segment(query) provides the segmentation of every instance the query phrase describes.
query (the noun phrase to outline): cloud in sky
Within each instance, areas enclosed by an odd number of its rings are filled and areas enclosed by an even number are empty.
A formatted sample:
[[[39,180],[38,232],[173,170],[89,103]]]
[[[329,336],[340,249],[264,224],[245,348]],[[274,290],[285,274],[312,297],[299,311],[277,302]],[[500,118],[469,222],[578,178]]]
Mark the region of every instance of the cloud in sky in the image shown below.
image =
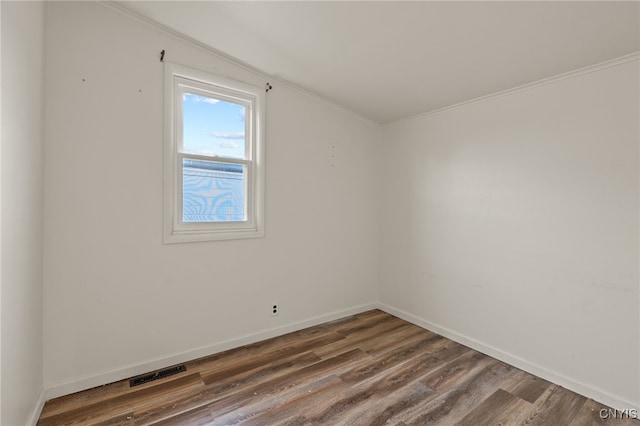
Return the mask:
[[[219,100],[217,99],[207,97],[190,93],[184,93],[183,100],[187,100],[188,99],[196,103],[203,102],[211,104],[215,104],[219,102]]]
[[[217,138],[226,139],[237,140],[244,139],[245,135],[244,132],[212,132],[211,135]]]
[[[217,143],[217,146],[224,149],[236,149],[239,147],[238,144],[230,140],[225,140],[227,141],[224,141]]]

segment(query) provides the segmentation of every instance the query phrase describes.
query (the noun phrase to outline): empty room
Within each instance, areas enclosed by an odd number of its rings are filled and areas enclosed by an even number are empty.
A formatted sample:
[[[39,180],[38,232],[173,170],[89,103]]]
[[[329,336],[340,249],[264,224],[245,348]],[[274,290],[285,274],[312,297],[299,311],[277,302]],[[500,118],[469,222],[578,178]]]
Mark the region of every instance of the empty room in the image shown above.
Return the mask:
[[[232,1],[1,1],[0,426],[44,425],[638,425],[640,402],[640,1],[354,1]]]

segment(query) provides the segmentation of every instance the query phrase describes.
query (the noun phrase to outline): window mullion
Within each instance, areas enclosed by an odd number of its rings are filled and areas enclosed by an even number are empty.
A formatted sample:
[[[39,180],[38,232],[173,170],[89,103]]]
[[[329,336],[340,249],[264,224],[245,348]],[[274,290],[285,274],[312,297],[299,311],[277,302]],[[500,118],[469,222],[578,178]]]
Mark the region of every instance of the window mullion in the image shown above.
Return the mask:
[[[245,165],[249,166],[252,162],[251,160],[239,159],[225,157],[213,156],[200,155],[196,154],[184,153],[178,153],[179,161],[180,165],[182,163],[182,159],[189,159],[205,161],[213,162],[226,163],[238,164]]]

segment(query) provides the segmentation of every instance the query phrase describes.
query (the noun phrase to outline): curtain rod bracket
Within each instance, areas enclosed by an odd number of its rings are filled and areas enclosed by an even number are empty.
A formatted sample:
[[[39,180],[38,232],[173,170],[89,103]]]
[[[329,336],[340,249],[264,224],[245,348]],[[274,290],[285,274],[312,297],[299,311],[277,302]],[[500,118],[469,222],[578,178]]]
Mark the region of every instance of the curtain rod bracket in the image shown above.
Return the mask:
[[[271,84],[268,81],[266,84],[266,91],[267,93],[273,88]]]
[[[160,62],[164,62],[165,50],[163,49],[160,53]]]

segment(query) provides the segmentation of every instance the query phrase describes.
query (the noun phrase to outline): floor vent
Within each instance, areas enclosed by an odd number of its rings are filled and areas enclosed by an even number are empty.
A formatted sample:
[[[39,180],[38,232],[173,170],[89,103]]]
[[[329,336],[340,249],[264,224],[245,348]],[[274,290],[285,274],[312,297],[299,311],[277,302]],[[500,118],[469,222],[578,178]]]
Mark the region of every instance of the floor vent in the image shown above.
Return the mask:
[[[179,365],[181,366],[176,366],[143,375],[135,377],[130,380],[130,387],[132,387],[146,383],[152,381],[160,379],[176,374],[186,371],[186,365]]]

